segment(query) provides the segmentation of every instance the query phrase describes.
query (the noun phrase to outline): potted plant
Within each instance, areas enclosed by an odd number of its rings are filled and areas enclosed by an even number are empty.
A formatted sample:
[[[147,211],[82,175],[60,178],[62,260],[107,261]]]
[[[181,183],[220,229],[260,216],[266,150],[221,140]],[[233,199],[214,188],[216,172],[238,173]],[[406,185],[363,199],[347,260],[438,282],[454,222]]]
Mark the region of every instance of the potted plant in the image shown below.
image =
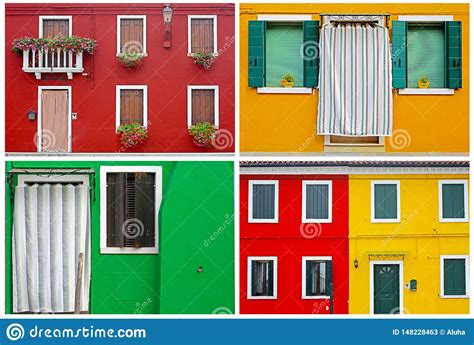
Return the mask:
[[[212,139],[216,132],[216,128],[211,124],[207,122],[199,123],[192,126],[188,129],[189,134],[193,137],[193,143],[200,147],[210,147],[212,143]]]
[[[21,37],[13,40],[12,45],[12,49],[16,54],[21,55],[23,51],[31,50],[36,51],[54,50],[59,49],[63,51],[83,52],[84,51],[92,55],[97,44],[97,41],[88,37],[74,36],[60,36],[62,35],[51,38],[43,38]]]
[[[281,79],[280,85],[284,87],[293,87],[294,85],[295,80],[293,75],[291,73],[287,73],[282,76],[282,81]]]
[[[126,51],[117,55],[117,59],[125,68],[130,69],[136,68],[141,65],[142,62],[145,57],[142,53],[130,52]]]
[[[429,88],[430,82],[429,83],[429,78],[426,76],[421,76],[418,81],[418,87],[421,88]]]
[[[205,51],[199,51],[199,52],[192,54],[193,62],[196,64],[200,65],[205,69],[209,69],[215,60],[215,57],[213,53]]]
[[[125,124],[118,127],[117,131],[122,147],[126,149],[134,148],[144,143],[148,136],[148,132],[147,128],[138,123],[133,123],[129,124]]]

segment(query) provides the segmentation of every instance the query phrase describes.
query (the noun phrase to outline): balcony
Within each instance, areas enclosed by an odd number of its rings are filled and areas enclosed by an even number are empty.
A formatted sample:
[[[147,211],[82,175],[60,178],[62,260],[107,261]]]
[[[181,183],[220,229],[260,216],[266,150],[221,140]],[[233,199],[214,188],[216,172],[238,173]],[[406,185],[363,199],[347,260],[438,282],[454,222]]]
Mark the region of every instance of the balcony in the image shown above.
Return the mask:
[[[23,71],[27,73],[35,73],[36,79],[41,80],[41,73],[66,73],[68,78],[69,79],[73,79],[73,73],[81,73],[84,71],[83,64],[83,51],[76,52],[59,49],[44,49],[36,50],[30,49],[28,50],[23,50]]]

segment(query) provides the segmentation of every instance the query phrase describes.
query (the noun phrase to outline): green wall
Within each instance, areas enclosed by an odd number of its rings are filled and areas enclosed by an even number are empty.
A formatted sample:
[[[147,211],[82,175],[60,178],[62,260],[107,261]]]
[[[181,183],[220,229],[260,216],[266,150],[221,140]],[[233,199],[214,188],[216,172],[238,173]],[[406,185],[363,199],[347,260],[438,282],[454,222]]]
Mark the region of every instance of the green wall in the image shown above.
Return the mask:
[[[87,162],[43,161],[41,162],[8,162],[6,166],[7,173],[12,168],[87,168],[95,170],[95,200],[91,200],[91,230],[92,234],[91,283],[91,314],[191,313],[234,312],[234,234],[233,203],[234,198],[233,162]],[[102,165],[128,166],[135,165],[163,166],[163,194],[159,219],[159,254],[100,254],[100,169]],[[12,233],[12,204],[10,196],[11,191],[7,182],[6,191],[6,312],[12,313],[11,241]],[[198,266],[202,266],[202,273],[198,273]]]

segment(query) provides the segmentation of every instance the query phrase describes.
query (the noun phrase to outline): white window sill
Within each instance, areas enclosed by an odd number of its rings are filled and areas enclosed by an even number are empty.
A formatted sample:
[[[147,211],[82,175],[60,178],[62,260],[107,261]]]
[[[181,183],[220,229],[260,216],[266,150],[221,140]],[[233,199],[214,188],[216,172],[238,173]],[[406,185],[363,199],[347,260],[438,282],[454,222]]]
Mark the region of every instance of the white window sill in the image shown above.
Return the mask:
[[[468,299],[469,297],[469,295],[441,295],[440,297],[444,299]]]
[[[332,223],[332,219],[302,219],[302,223],[305,224],[310,224],[327,223]]]
[[[312,88],[300,87],[293,87],[289,88],[281,87],[260,87],[258,88],[257,89],[257,93],[262,94],[312,94],[313,90]]]
[[[373,219],[372,218],[371,223],[400,223],[400,219]]]
[[[442,218],[438,220],[440,221],[438,222],[443,223],[464,223],[469,222],[469,219],[467,218]]]
[[[302,299],[306,299],[321,300],[326,300],[330,299],[330,296],[303,296]]]
[[[278,223],[278,219],[248,219],[248,223]]]
[[[197,54],[196,53],[192,53],[188,52],[187,55],[187,57],[193,57]],[[218,52],[214,52],[212,53],[213,57],[218,57]]]
[[[454,89],[440,88],[429,88],[425,89],[419,88],[406,88],[404,89],[398,89],[398,94],[405,95],[453,95],[454,93]]]
[[[256,299],[267,300],[277,299],[277,296],[247,296],[247,299],[251,299],[256,300]]]
[[[137,248],[123,247],[101,247],[100,252],[100,254],[158,254],[158,248],[156,247]]]

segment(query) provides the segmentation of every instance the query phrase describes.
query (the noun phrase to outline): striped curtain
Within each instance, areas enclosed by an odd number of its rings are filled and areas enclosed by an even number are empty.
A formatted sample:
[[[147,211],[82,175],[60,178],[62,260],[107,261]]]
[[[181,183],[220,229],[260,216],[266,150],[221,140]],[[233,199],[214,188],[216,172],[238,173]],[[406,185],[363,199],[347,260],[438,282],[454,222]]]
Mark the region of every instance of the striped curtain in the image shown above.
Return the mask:
[[[49,19],[44,19],[43,22],[43,37],[46,38],[53,38],[60,35],[65,36],[66,36],[70,35],[69,30],[69,20]]]
[[[15,190],[12,267],[13,275],[13,313],[70,313],[75,311],[75,295],[79,253],[83,253],[84,260],[81,293],[80,311],[88,311],[89,301],[90,259],[90,232],[89,191],[86,185],[60,184],[35,184],[27,186],[18,186]]]
[[[319,135],[363,136],[390,136],[392,132],[392,105],[390,49],[387,28],[376,25],[353,23],[355,24],[327,24],[322,27],[320,42],[320,88],[317,131]]]

